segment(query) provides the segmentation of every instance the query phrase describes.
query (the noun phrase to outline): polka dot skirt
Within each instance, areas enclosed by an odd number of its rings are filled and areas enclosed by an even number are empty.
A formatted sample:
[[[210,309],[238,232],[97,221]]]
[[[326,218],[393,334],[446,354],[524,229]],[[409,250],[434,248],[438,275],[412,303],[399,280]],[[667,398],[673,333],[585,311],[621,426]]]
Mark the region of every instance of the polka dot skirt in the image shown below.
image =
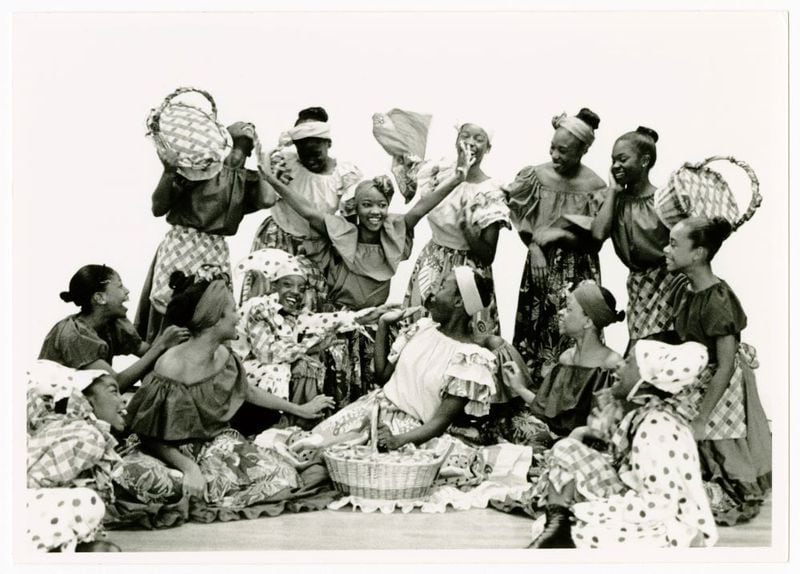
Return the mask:
[[[33,550],[46,552],[52,550],[72,551],[78,542],[92,541],[98,536],[105,511],[105,505],[97,493],[87,488],[43,488],[41,489],[28,489],[26,493],[26,539]]]

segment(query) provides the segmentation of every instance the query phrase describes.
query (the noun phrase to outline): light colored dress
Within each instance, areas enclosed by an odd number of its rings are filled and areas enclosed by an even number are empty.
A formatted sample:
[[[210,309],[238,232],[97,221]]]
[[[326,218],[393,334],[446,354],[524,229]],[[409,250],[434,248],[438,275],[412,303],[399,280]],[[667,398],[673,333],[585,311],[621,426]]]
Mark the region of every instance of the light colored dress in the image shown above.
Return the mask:
[[[491,266],[482,265],[472,255],[462,225],[469,226],[475,234],[494,224],[510,228],[509,214],[498,182],[492,178],[480,183],[463,182],[426,215],[431,229],[431,239],[421,252],[414,267],[404,301],[405,306],[421,306],[428,296],[435,292],[454,267],[464,265],[480,270],[487,278],[492,276]],[[433,193],[439,184],[453,175],[454,163],[432,162],[421,167],[418,176],[418,192],[421,197]],[[473,322],[474,332],[484,334],[499,334],[499,322],[495,296],[493,292],[490,307],[477,314]]]
[[[719,537],[701,477],[700,459],[689,423],[694,418],[701,385],[697,382],[684,388],[676,395],[663,398],[642,393],[633,398],[640,405],[623,415],[620,405],[612,400],[606,401],[600,412],[590,417],[589,427],[610,441],[608,452],[598,451],[573,438],[564,438],[557,442],[546,457],[545,468],[535,487],[542,505],[546,504],[549,489],[561,492],[570,483],[574,485],[574,497],[571,505],[576,521],[572,528],[572,538],[577,548],[629,548],[713,546]]]
[[[251,252],[266,248],[278,248],[298,257],[306,272],[310,288],[307,292],[307,304],[311,310],[320,310],[318,305],[326,300],[326,287],[323,274],[306,258],[305,240],[311,236],[311,230],[307,221],[303,218],[282,199],[278,200],[256,232],[251,248]],[[280,176],[290,187],[298,192],[318,210],[323,213],[334,214],[349,198],[353,197],[355,187],[362,179],[361,171],[353,164],[336,160],[336,165],[331,173],[319,174],[308,171],[300,162],[292,145],[280,151],[285,161],[285,170]],[[241,301],[245,301],[250,296],[264,293],[251,293],[252,282],[247,276],[243,285]]]

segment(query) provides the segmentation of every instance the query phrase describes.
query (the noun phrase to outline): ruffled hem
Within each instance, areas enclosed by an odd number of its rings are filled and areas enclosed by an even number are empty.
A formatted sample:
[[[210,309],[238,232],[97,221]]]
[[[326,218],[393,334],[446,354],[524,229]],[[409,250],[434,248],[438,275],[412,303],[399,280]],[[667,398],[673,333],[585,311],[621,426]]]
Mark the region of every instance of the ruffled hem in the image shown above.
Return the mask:
[[[485,383],[448,377],[447,376],[445,385],[441,392],[441,396],[450,395],[465,398],[469,400],[464,409],[465,413],[472,416],[479,417],[488,415],[490,411],[491,396],[494,392]]]

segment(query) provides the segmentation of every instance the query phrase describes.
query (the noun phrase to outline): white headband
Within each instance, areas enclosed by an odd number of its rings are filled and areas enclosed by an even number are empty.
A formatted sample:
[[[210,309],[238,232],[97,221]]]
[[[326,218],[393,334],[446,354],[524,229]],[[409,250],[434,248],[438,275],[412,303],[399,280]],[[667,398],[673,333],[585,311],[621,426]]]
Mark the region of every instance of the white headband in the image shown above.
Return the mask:
[[[473,316],[485,308],[478,290],[473,269],[467,266],[459,266],[453,268],[453,270],[458,287],[464,306],[464,308],[468,315]]]
[[[288,134],[292,141],[296,141],[307,138],[314,137],[318,138],[331,139],[329,126],[327,122],[309,121],[300,124],[289,129]]]

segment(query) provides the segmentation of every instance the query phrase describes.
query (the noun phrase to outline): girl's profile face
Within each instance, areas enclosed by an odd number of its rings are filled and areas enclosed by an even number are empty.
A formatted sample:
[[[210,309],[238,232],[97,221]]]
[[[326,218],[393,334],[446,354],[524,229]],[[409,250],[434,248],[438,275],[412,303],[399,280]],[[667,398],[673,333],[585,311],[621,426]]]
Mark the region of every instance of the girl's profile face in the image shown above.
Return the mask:
[[[128,301],[129,297],[129,291],[122,283],[118,274],[114,273],[105,285],[105,289],[98,298],[106,304],[104,306],[107,313],[116,318],[125,318],[127,313],[127,308],[124,303]]]
[[[615,381],[611,388],[611,392],[614,397],[620,400],[625,400],[631,390],[639,381],[641,377],[635,353],[632,349],[627,358],[621,361],[617,366],[614,373]]]
[[[570,293],[567,298],[565,307],[559,311],[558,325],[560,334],[575,338],[583,332],[590,320],[586,315],[574,295]]]
[[[698,259],[696,250],[689,236],[689,227],[683,222],[679,222],[670,231],[669,243],[664,249],[667,269],[670,271],[679,271],[684,270],[692,266]]]
[[[85,393],[87,399],[90,404],[97,419],[107,422],[116,431],[121,432],[125,430],[125,418],[126,412],[124,408],[124,402],[119,392],[118,384],[114,378],[109,375],[105,375],[94,381]]]

